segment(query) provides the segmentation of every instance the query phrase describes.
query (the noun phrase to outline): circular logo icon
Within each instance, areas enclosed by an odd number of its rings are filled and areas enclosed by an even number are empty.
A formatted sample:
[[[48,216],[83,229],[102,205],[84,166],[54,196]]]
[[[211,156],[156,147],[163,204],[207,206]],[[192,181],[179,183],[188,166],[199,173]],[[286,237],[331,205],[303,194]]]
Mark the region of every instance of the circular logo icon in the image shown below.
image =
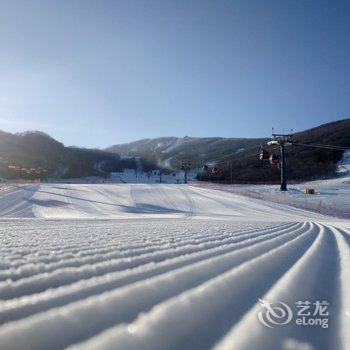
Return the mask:
[[[259,321],[265,326],[269,328],[274,328],[274,326],[286,325],[291,322],[293,315],[291,308],[285,303],[278,301],[280,302],[273,303],[267,300],[259,299],[260,304],[264,307],[264,310],[259,312],[258,317]]]

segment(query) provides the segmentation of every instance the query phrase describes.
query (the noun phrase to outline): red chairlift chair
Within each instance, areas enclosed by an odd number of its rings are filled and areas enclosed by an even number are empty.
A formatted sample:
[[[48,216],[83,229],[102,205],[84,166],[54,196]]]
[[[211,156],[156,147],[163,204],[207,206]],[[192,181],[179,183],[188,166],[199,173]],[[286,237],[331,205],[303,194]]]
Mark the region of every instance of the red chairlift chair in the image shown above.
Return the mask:
[[[272,154],[269,159],[270,164],[278,165],[280,163],[280,159],[278,155],[276,154]]]

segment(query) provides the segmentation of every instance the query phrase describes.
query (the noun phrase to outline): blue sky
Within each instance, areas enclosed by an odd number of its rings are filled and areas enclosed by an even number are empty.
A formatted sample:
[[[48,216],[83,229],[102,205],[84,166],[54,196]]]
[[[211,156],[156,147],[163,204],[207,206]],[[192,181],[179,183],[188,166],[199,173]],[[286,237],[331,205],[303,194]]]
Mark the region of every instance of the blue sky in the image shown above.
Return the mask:
[[[143,138],[162,136],[184,136],[267,137],[273,125],[278,131],[301,130],[334,120],[348,118],[350,114],[350,1],[275,0],[188,1],[100,0],[42,0],[0,0],[0,129],[8,131],[42,130],[68,145],[91,147],[101,147]]]

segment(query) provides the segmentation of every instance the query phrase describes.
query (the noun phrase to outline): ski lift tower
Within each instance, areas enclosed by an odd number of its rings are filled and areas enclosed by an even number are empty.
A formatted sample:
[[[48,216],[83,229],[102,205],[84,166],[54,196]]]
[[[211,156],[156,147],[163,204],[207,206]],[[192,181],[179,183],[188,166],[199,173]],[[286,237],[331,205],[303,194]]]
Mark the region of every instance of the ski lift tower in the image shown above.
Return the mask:
[[[268,141],[268,145],[279,145],[280,147],[280,152],[281,156],[280,163],[280,174],[281,181],[280,190],[283,191],[287,191],[286,171],[285,160],[285,146],[290,145],[292,144],[292,140],[293,134],[278,134],[274,133],[274,129],[273,128],[272,135],[275,139],[269,142]]]
[[[190,164],[187,162],[182,162],[181,169],[182,170],[184,171],[184,182],[186,185],[188,181],[187,180],[187,174],[190,169]]]

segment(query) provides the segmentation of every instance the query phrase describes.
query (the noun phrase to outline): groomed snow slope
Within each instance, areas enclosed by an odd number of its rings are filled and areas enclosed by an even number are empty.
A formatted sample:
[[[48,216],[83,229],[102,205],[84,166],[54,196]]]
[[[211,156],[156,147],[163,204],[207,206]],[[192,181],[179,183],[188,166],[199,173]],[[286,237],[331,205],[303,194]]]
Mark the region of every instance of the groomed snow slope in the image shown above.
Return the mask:
[[[0,226],[0,349],[7,349],[150,349],[247,349],[251,350],[292,349],[346,349],[349,343],[350,311],[350,233],[348,221],[332,219],[312,213],[241,197],[225,192],[179,185],[66,185],[47,184],[23,186],[5,191],[0,195],[0,212],[3,217]],[[297,300],[325,300],[330,302],[330,328],[300,327],[292,323],[272,329],[264,327],[256,318],[260,308],[258,298],[294,304]]]
[[[311,220],[325,220],[324,216],[295,208],[285,207],[278,204],[265,202],[215,190],[182,185],[154,184],[33,184],[29,185],[21,185],[1,193],[0,200],[0,217],[13,218],[77,219],[87,218],[124,219],[163,218],[201,218],[257,221],[296,220],[300,221]]]

